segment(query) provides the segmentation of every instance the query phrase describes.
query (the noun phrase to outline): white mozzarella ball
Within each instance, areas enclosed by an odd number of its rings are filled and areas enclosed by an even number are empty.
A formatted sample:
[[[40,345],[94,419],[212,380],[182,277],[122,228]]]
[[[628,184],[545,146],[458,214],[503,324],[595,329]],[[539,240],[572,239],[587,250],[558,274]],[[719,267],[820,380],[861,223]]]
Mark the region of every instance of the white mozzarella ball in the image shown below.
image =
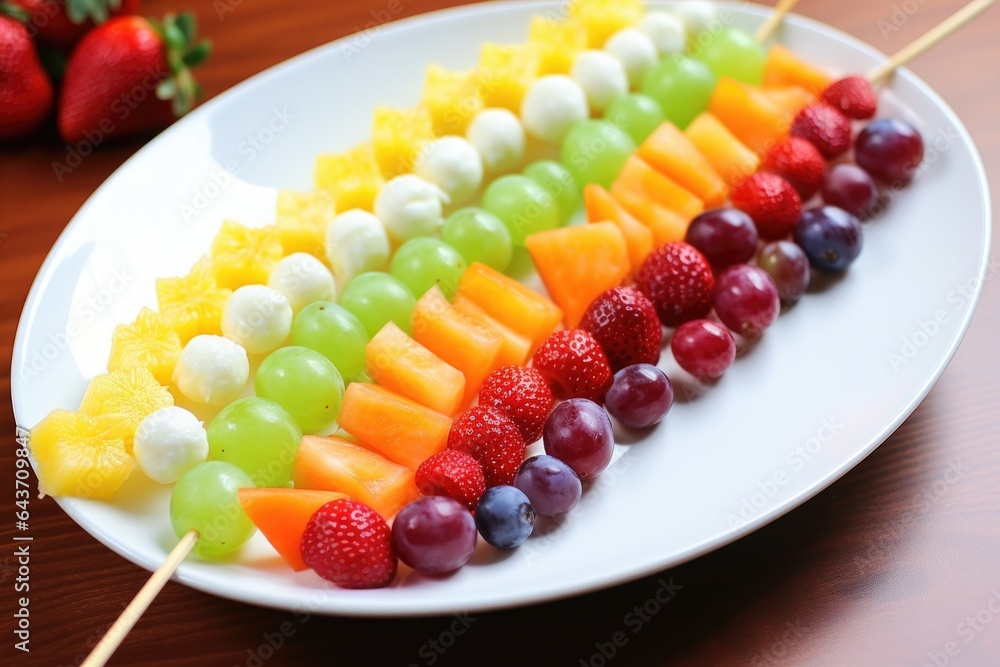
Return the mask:
[[[147,477],[161,484],[169,484],[175,482],[189,470],[207,459],[209,448],[206,429],[196,416],[184,408],[171,406],[156,411],[142,420],[135,433],[133,451],[138,466]]]
[[[651,38],[637,28],[626,28],[614,34],[605,44],[604,50],[621,62],[625,69],[632,89],[640,88],[647,72],[658,60],[658,51]]]
[[[250,354],[259,354],[268,353],[278,348],[290,334],[293,317],[292,309],[288,299],[273,289],[263,285],[247,285],[236,289],[227,301],[223,310],[221,326],[224,335],[244,347]]]
[[[198,335],[191,339],[183,348],[174,369],[173,382],[184,396],[195,402],[209,404],[220,404],[229,403],[239,397],[249,377],[249,362],[246,349],[231,339],[215,335]]]
[[[288,299],[294,314],[310,303],[322,300],[331,300],[336,298],[336,287],[334,277],[328,268],[310,253],[298,252],[285,257],[275,266],[269,277],[268,286]]]
[[[649,11],[639,23],[639,30],[648,36],[655,46],[660,56],[683,52],[686,46],[687,36],[687,29],[684,22],[678,16],[662,11]],[[682,5],[697,4],[693,2],[686,2]]]
[[[719,23],[718,10],[715,3],[702,0],[691,0],[679,4],[676,9],[677,15],[686,27],[687,33],[691,36],[696,36],[702,32],[710,29]]]
[[[492,174],[508,173],[517,169],[524,161],[526,137],[524,128],[519,119],[507,109],[491,109],[482,110],[470,123],[466,134],[467,138],[480,154],[486,171]]]
[[[449,200],[448,195],[437,186],[413,174],[405,174],[394,178],[385,185],[376,197],[374,208],[375,215],[384,225],[390,236],[402,242],[413,238],[432,235],[443,225],[443,207]]]
[[[337,216],[327,229],[325,248],[328,261],[333,270],[337,285],[343,286],[358,274],[383,268],[390,256],[390,243],[384,225],[376,216],[369,212],[359,209],[351,209]]]
[[[521,114],[525,129],[532,135],[549,143],[560,144],[573,125],[589,118],[589,109],[586,95],[580,85],[571,78],[561,75],[549,75],[537,79],[531,86],[522,103]]]
[[[590,109],[597,112],[603,112],[611,103],[627,94],[629,89],[628,77],[624,67],[618,59],[603,51],[587,50],[578,54],[571,71],[571,78],[578,83],[585,93]]]
[[[468,200],[479,188],[483,181],[484,169],[481,157],[475,147],[465,138],[457,136],[446,136],[428,143],[423,148],[417,161],[415,173],[423,179],[440,187],[448,196],[452,204],[459,204]]]

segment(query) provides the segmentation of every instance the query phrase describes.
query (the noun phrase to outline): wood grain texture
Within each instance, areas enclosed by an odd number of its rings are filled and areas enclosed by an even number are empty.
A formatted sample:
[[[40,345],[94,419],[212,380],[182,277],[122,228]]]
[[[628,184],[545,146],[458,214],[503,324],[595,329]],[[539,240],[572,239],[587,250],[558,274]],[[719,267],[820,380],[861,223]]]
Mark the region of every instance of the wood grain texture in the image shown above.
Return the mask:
[[[1000,665],[1000,450],[996,445],[1000,414],[1000,376],[995,333],[1000,325],[1000,288],[991,280],[962,349],[929,397],[883,446],[835,485],[781,520],[732,545],[671,571],[572,600],[473,617],[404,620],[308,619],[219,599],[170,583],[112,659],[113,665],[288,665],[303,664],[432,665],[733,665],[964,665]],[[109,551],[76,526],[51,500],[32,502],[31,655],[15,653],[10,628],[16,570],[11,543],[13,492],[4,492],[0,540],[4,664],[77,665],[149,575]],[[141,142],[105,146],[59,182],[50,164],[64,157],[64,148],[52,136],[29,147],[0,149],[0,255],[3,271],[0,310],[2,431],[9,440],[0,451],[4,480],[12,480],[14,424],[9,402],[10,360],[15,327],[31,280],[60,230],[88,196]],[[232,10],[220,15],[208,1],[197,3],[203,31],[217,48],[199,76],[209,97],[299,52],[364,27],[386,0],[321,1],[224,0]],[[911,66],[955,108],[979,146],[998,197],[1000,193],[1000,127],[995,120],[1000,96],[1000,11],[995,8]],[[839,0],[803,0],[795,11],[833,25],[891,53],[956,10],[962,0]],[[653,616],[637,612],[670,579],[683,588]],[[401,1],[399,18],[458,3],[450,0]],[[145,3],[146,13],[160,15],[178,4],[155,0]],[[615,635],[628,641],[614,648]]]

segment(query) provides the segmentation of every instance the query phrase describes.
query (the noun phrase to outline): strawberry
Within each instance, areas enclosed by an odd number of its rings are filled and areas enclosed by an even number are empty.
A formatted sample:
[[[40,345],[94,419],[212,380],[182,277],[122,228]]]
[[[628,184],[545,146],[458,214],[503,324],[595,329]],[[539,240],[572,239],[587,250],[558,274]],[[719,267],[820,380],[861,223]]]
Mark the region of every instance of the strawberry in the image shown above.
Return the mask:
[[[821,185],[826,171],[826,163],[821,153],[812,143],[800,137],[792,136],[771,148],[765,155],[763,161],[764,169],[783,177],[795,188],[804,202],[815,194]]]
[[[22,7],[31,16],[28,20],[29,30],[39,41],[67,50],[80,40],[87,32],[113,17],[135,14],[139,10],[140,0],[12,0],[13,4]]]
[[[596,339],[589,331],[575,329],[554,332],[537,350],[532,361],[533,367],[548,379],[555,394],[561,398],[585,398],[601,403],[605,394],[612,384],[613,376],[607,357]]]
[[[302,536],[300,549],[303,561],[323,578],[343,588],[356,589],[380,588],[391,582],[397,571],[397,559],[391,546],[390,529],[385,520],[372,508],[355,500],[339,499],[325,504],[311,517]]]
[[[667,243],[655,250],[647,257],[636,276],[636,287],[653,303],[661,323],[669,327],[675,327],[689,320],[702,318],[711,310],[714,279],[710,265],[704,256],[692,245],[682,242]]]
[[[545,422],[553,407],[554,398],[545,378],[534,368],[514,366],[506,366],[492,372],[483,383],[478,396],[479,405],[492,406],[504,413],[515,423],[522,436],[525,443],[532,443],[541,438]]]
[[[839,110],[846,116],[853,119],[862,120],[874,117],[877,109],[877,100],[870,84],[863,76],[852,76],[835,81],[822,92],[821,100]]]
[[[753,219],[761,239],[770,240],[782,239],[789,234],[801,215],[802,201],[798,193],[789,181],[775,174],[764,172],[758,172],[743,180],[731,193],[732,205],[746,213]]]
[[[613,373],[633,364],[646,363],[655,365],[659,359],[662,346],[663,331],[654,306],[638,289],[626,286],[611,289],[598,296],[586,310],[579,327],[590,332],[603,349]]]
[[[470,455],[480,463],[484,475],[486,488],[512,484],[517,471],[524,459],[525,442],[514,422],[497,408],[480,405],[467,410],[454,421],[448,437],[448,449],[463,452]]]
[[[431,456],[418,467],[415,474],[415,482],[421,494],[447,496],[463,504],[471,511],[475,510],[478,501],[486,489],[486,482],[482,467],[472,455],[456,449],[449,449]]]
[[[799,111],[793,122],[791,130],[791,135],[801,137],[813,143],[826,159],[832,159],[845,153],[851,147],[851,124],[849,119],[837,109],[830,105],[820,102],[806,107]]]
[[[193,43],[196,27],[193,15],[183,14],[179,16],[167,15],[162,24],[140,17],[122,17],[113,19],[88,33],[79,43],[68,61],[62,85],[58,122],[59,133],[68,144],[86,140],[94,143],[111,138],[119,138],[164,127],[189,110],[201,92],[190,71],[206,59],[210,49],[208,42]]]
[[[24,14],[17,8],[0,4],[0,140],[20,138],[32,133],[47,117],[53,102],[53,87],[42,67],[28,30],[23,22]]]

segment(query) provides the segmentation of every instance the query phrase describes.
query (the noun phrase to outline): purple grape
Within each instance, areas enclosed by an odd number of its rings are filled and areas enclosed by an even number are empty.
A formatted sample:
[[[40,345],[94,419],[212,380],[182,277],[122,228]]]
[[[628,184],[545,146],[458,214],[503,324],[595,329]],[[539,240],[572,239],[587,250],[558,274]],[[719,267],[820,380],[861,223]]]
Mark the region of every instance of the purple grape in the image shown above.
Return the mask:
[[[905,184],[911,180],[924,156],[924,145],[922,137],[913,126],[903,120],[883,118],[873,121],[860,133],[855,141],[854,151],[857,164],[875,178],[884,182]]]
[[[735,340],[729,330],[714,321],[702,319],[686,322],[677,329],[671,340],[671,350],[677,363],[686,371],[697,378],[710,380],[720,378],[734,361],[736,354]]]
[[[552,456],[546,455],[539,455],[528,459],[521,465],[514,481],[514,486],[521,490],[527,496],[538,515],[548,517],[560,516],[569,512],[576,506],[582,494],[582,485],[579,477],[566,463]]]
[[[685,241],[700,250],[712,266],[718,270],[734,264],[747,262],[752,258],[756,250],[758,241],[758,232],[751,217],[742,211],[732,208],[721,208],[702,213],[691,221],[686,233]]]
[[[761,268],[745,264],[730,266],[717,277],[714,294],[714,304],[716,313],[726,326],[745,337],[750,338],[758,336],[776,320],[780,310],[780,302],[777,287],[769,275]]]
[[[804,251],[813,267],[819,271],[829,273],[844,272],[860,254],[862,247],[862,228],[857,218],[843,210],[832,206],[824,206],[804,211],[794,230],[794,240]]]
[[[858,166],[849,164],[840,164],[832,168],[825,174],[822,186],[822,193],[823,199],[826,204],[839,207],[861,219],[869,218],[874,212],[877,202],[879,193],[875,183],[869,174]]]
[[[393,548],[400,559],[415,570],[429,574],[442,574],[458,569],[468,561],[476,545],[477,533],[475,522],[471,513],[462,505],[453,499],[442,496],[424,496],[413,501],[401,509],[394,520],[391,533]]]
[[[525,493],[513,486],[502,485],[488,489],[480,499],[475,512],[475,523],[479,532],[488,543],[499,549],[512,549],[523,543],[532,533],[536,516],[536,512]]]
[[[790,305],[798,301],[808,287],[811,278],[810,265],[808,258],[802,249],[797,245],[789,241],[776,241],[768,244],[762,248],[758,257],[758,265],[768,273],[777,286],[780,299],[784,303]]]
[[[546,453],[563,461],[582,479],[589,479],[598,476],[609,464],[613,455],[614,439],[610,418],[602,407],[589,399],[578,398],[561,402],[550,414],[543,429],[543,442]]]
[[[670,381],[664,373],[655,366],[648,364],[634,364],[619,371],[615,374],[613,383],[605,398],[605,406],[610,414],[628,428],[639,429],[647,428],[661,422],[673,404],[674,394]]]

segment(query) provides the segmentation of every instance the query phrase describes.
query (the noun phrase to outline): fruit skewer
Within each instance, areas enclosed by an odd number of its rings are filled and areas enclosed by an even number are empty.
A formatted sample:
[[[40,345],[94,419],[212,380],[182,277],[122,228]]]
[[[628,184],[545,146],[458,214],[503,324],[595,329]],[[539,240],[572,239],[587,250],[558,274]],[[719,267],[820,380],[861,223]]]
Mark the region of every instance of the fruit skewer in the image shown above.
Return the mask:
[[[792,10],[798,2],[798,0],[780,0],[775,6],[773,11],[761,25],[754,34],[754,38],[757,42],[761,43],[765,42],[779,25],[786,14]]]

